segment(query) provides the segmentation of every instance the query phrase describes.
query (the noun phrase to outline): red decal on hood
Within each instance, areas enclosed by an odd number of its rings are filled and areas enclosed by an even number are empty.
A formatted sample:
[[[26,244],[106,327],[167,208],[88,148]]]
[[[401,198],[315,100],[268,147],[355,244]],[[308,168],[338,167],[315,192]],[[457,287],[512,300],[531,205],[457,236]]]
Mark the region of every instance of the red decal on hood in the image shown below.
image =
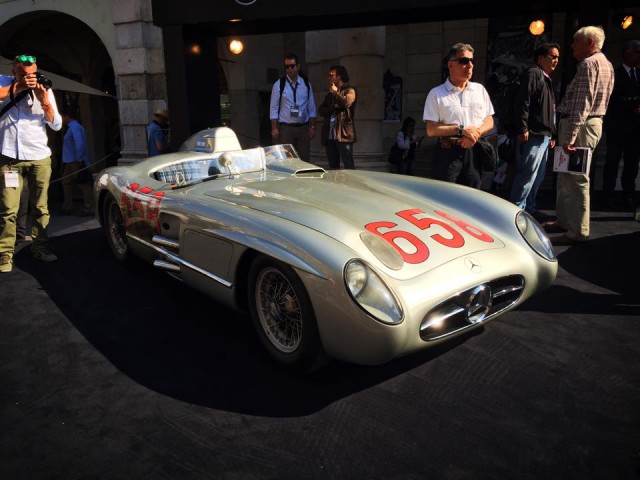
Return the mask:
[[[365,225],[365,229],[379,236],[395,248],[400,254],[405,262],[411,264],[418,264],[424,262],[429,258],[430,250],[426,243],[415,235],[403,229],[396,229],[399,224],[389,221],[377,221]],[[464,236],[450,225],[441,220],[430,217],[423,211],[419,209],[397,211],[395,215],[422,231],[434,229],[429,238],[442,245],[451,248],[459,248],[465,245]],[[457,217],[442,211],[435,211],[436,214],[452,222],[464,232],[483,242],[493,242],[494,240],[489,234]],[[397,239],[405,240],[397,243]],[[408,224],[406,228],[411,228]]]

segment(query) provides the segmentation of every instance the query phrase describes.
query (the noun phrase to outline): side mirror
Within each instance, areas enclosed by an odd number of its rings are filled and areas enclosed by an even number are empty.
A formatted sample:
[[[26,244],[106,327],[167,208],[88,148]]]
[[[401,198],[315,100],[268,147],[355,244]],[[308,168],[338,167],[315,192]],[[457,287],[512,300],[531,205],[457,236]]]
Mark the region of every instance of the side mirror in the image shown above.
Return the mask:
[[[232,154],[228,152],[223,152],[218,158],[218,162],[221,167],[230,168],[233,162],[233,158]]]

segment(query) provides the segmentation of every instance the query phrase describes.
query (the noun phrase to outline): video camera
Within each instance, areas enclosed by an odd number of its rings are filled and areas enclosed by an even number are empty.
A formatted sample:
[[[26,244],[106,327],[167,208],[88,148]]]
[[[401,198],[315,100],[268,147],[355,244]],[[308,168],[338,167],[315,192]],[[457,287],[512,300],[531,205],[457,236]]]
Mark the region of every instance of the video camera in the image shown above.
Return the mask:
[[[53,88],[52,87],[53,83],[51,79],[47,78],[46,76],[39,72],[36,72],[36,76],[37,82],[38,83],[42,85],[47,89]]]

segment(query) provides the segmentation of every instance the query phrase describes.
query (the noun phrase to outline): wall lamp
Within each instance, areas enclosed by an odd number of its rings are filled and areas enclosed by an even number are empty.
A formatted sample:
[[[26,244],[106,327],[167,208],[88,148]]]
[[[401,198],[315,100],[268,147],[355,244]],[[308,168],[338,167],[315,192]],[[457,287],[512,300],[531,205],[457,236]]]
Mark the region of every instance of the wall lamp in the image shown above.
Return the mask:
[[[531,34],[536,35],[540,35],[544,32],[545,26],[544,21],[543,21],[539,19],[531,22],[529,26],[529,30]]]
[[[243,42],[240,40],[236,39],[229,41],[229,48],[230,52],[237,55],[241,53],[243,51],[244,47]]]
[[[611,19],[612,24],[619,28],[623,30],[627,30],[633,25],[634,21],[634,17],[629,13],[625,12],[622,10],[617,10],[612,14]]]
[[[620,23],[620,27],[624,30],[628,29],[633,23],[634,20],[632,15],[624,15]]]

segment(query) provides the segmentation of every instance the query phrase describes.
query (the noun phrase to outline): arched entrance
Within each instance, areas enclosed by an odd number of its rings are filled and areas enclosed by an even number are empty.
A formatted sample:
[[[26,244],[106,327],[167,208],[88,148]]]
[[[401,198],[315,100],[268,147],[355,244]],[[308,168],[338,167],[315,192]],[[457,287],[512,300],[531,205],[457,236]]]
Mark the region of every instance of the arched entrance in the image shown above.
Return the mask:
[[[59,108],[76,109],[79,120],[86,129],[90,157],[96,171],[117,162],[117,153],[120,148],[120,132],[118,106],[112,61],[103,43],[91,28],[73,16],[53,11],[39,11],[19,15],[6,22],[0,30],[0,54],[4,57],[11,59],[18,54],[28,53],[37,57],[38,68],[76,81],[110,95],[102,96],[75,92],[72,86],[66,86],[64,91],[54,83],[53,88]],[[50,132],[50,146],[53,152],[54,180],[59,171],[62,137],[62,132]],[[54,188],[52,192],[56,193],[58,189]]]

